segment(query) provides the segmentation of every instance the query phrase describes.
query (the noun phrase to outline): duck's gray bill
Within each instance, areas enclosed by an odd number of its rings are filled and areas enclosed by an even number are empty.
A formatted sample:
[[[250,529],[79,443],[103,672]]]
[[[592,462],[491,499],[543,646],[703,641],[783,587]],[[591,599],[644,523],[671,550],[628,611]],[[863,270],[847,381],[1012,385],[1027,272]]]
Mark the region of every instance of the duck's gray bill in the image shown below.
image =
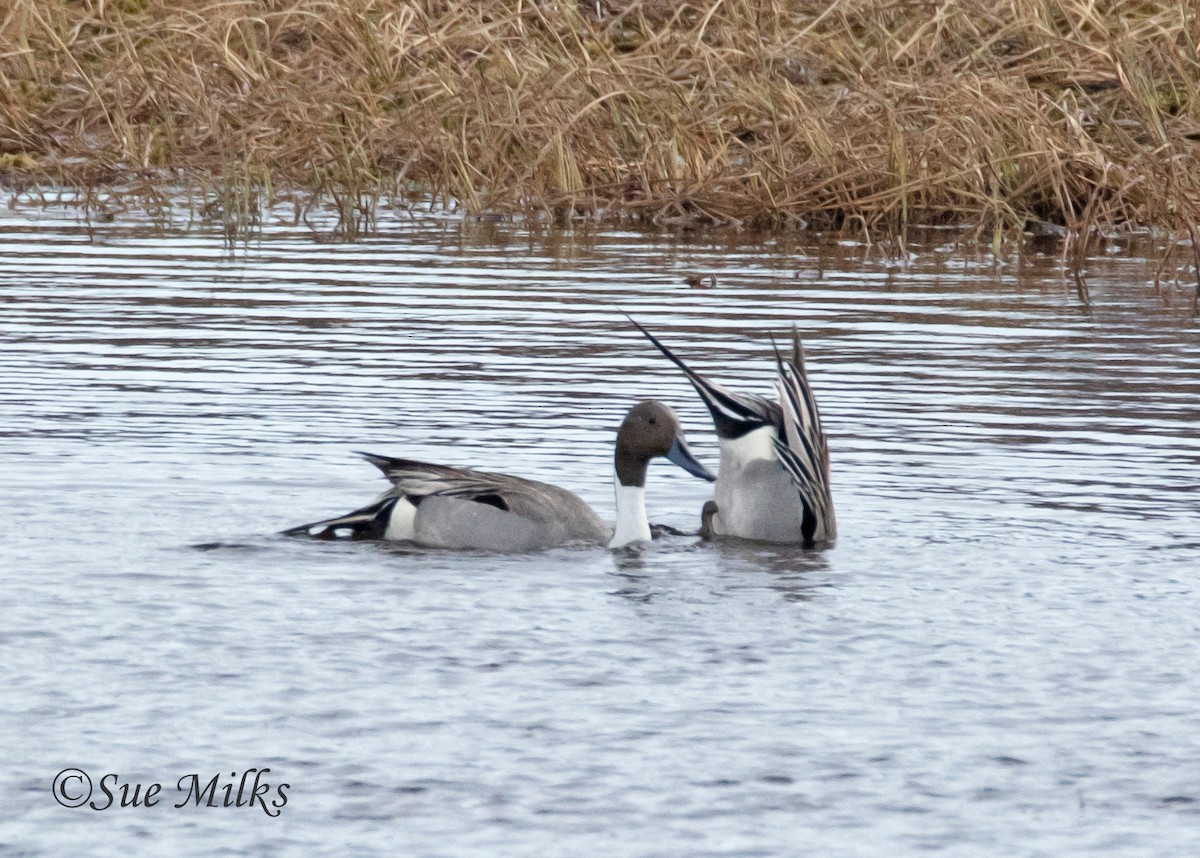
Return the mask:
[[[686,442],[680,435],[676,437],[666,456],[672,462],[687,472],[710,482],[716,482],[716,477],[695,458],[688,447]]]

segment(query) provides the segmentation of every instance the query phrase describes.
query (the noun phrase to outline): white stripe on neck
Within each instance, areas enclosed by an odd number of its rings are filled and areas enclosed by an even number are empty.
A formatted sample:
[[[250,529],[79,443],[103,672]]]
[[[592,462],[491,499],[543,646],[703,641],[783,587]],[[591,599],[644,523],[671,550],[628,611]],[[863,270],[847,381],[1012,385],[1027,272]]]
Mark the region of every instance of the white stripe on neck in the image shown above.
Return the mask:
[[[614,533],[608,548],[615,549],[637,542],[647,542],[652,539],[644,501],[644,487],[622,485],[618,477],[614,477],[616,498],[616,524]]]
[[[773,442],[777,436],[774,426],[764,426],[733,439],[719,439],[719,444],[724,460],[726,456],[730,458],[731,464],[739,465],[758,459],[774,460],[778,458]]]

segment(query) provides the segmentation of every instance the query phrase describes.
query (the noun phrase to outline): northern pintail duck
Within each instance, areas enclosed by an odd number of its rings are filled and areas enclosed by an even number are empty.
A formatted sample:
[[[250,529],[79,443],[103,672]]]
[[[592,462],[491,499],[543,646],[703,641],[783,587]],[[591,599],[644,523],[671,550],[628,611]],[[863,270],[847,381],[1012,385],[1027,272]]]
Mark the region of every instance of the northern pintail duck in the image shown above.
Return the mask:
[[[572,492],[556,486],[518,477],[363,453],[394,485],[368,506],[345,515],[284,530],[284,535],[305,535],[329,539],[343,532],[351,538],[408,541],[431,547],[515,552],[542,549],[570,543],[607,543],[610,549],[652,539],[645,508],[644,489],[649,460],[662,455],[692,475],[711,481],[716,479],[690,452],[676,414],[664,404],[649,399],[631,407],[618,432],[615,445],[614,467],[617,519],[615,528],[609,528],[590,506]]]
[[[647,338],[686,374],[712,415],[720,446],[720,467],[712,501],[707,502],[702,512],[702,534],[708,537],[725,535],[772,542],[814,544],[836,539],[836,522],[830,489],[828,449],[816,402],[806,376],[802,345],[794,327],[792,355],[785,360],[776,349],[778,403],[759,396],[734,393],[696,373],[645,328],[631,319]]]

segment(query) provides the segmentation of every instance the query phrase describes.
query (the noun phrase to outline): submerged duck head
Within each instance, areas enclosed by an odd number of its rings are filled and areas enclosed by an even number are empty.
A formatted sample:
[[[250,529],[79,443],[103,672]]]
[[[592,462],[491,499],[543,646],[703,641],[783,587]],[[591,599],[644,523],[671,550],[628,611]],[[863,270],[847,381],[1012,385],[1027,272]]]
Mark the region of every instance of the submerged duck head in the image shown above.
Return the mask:
[[[621,486],[644,487],[648,463],[652,458],[663,456],[687,472],[710,482],[717,478],[695,458],[688,447],[679,419],[671,408],[655,400],[645,400],[630,409],[618,432],[615,453],[616,473]]]

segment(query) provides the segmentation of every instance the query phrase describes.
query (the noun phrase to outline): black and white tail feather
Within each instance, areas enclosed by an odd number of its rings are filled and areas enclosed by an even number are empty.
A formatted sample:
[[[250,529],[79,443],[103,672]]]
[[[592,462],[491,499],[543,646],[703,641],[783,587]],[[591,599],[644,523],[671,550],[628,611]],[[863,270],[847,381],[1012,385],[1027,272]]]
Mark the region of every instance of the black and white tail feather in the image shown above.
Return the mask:
[[[782,414],[780,436],[774,439],[774,447],[785,469],[798,488],[803,510],[802,534],[807,542],[829,541],[836,537],[836,521],[830,488],[828,440],[822,430],[818,407],[807,379],[802,345],[797,328],[793,327],[793,351],[790,361],[785,361],[776,349],[776,358],[779,374],[776,383]]]
[[[389,492],[370,505],[341,516],[297,526],[280,532],[283,536],[307,536],[315,539],[330,540],[342,538],[356,540],[377,540],[383,538],[396,504],[401,500],[400,496]]]

